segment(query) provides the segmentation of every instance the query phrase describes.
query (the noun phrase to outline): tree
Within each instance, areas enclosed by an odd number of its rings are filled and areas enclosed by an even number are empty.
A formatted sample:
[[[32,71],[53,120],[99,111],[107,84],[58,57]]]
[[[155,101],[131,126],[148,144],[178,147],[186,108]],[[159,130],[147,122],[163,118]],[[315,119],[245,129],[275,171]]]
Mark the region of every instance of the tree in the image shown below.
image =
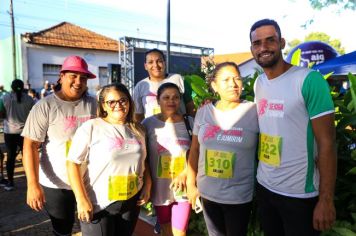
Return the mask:
[[[354,0],[309,0],[310,3],[313,9],[321,10],[323,8],[330,7],[328,6],[334,5],[338,6],[340,9],[341,10],[345,10],[349,9],[352,10],[356,10],[356,1]]]
[[[328,44],[334,48],[338,53],[342,55],[345,54],[345,49],[346,48],[342,47],[340,40],[336,39],[331,39],[331,37],[325,33],[321,32],[313,32],[311,33],[305,37],[303,42],[312,41],[320,41]],[[284,52],[285,55],[289,55],[287,54],[296,46],[302,42],[301,40],[297,39],[293,39],[292,41],[288,42],[289,49],[288,47]]]

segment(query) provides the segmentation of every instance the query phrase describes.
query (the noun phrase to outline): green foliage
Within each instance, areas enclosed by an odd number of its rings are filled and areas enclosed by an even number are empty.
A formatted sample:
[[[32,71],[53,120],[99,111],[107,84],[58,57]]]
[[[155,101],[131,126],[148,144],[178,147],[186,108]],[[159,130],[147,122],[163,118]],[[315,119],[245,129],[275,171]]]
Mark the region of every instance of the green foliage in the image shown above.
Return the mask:
[[[336,223],[332,229],[323,233],[323,236],[341,236],[352,235],[356,236],[356,187],[355,183],[356,165],[356,86],[356,76],[349,74],[348,76],[351,86],[349,91],[344,96],[340,96],[339,92],[331,91],[335,106],[336,139],[336,143],[338,158],[338,174],[336,182],[335,197],[335,203],[337,214],[337,219]]]
[[[284,55],[288,55],[291,50],[302,42],[315,41],[320,41],[328,44],[334,48],[338,53],[342,55],[345,54],[345,49],[346,48],[342,47],[342,43],[337,39],[331,39],[331,37],[325,33],[321,32],[312,32],[306,36],[305,37],[303,41],[302,41],[298,39],[294,39],[288,43],[289,48],[284,51]]]
[[[152,215],[153,213],[153,204],[150,202],[147,203],[142,206],[142,210],[143,208],[147,213],[147,215]]]
[[[349,9],[352,10],[356,10],[356,1],[354,0],[348,1],[350,0],[309,0],[310,4],[311,4],[312,8],[319,10],[330,6],[335,5],[341,9],[339,10],[345,10]]]
[[[193,211],[190,216],[190,219],[188,228],[187,235],[196,236],[208,236],[208,232],[207,231],[206,226],[203,215],[202,213],[197,214]]]
[[[216,100],[218,97],[211,92],[205,80],[201,77],[197,75],[185,75],[184,78],[187,83],[191,86],[192,90],[192,96],[195,107],[197,108],[206,100]]]

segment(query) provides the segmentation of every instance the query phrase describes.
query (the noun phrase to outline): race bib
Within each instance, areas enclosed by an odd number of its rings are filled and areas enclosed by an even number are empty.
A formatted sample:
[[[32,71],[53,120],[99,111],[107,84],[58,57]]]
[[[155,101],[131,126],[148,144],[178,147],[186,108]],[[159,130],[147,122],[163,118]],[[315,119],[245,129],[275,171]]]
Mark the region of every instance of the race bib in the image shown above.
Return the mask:
[[[222,178],[226,179],[228,178],[232,178],[233,176],[235,161],[236,157],[234,152],[221,151],[217,150],[207,150],[206,153],[205,168],[205,172],[207,176],[218,178]]]
[[[280,166],[281,158],[282,141],[282,137],[278,136],[272,136],[265,134],[261,133],[260,135],[259,150],[258,152],[259,160],[265,163],[266,164],[277,167]]]
[[[157,177],[160,178],[165,178],[172,179],[179,175],[184,169],[186,164],[186,157],[185,153],[181,153],[181,154],[182,155],[173,157],[170,155],[163,155],[159,156],[159,159],[157,169]]]
[[[72,140],[68,140],[67,142],[66,140],[66,147],[65,156],[68,157],[68,155],[72,142]]]
[[[138,191],[138,179],[137,175],[130,175],[126,176],[109,176],[108,197],[109,201],[125,200],[129,199],[135,195]]]
[[[157,106],[153,108],[153,112],[152,110],[153,115],[161,113],[161,109],[160,106]]]

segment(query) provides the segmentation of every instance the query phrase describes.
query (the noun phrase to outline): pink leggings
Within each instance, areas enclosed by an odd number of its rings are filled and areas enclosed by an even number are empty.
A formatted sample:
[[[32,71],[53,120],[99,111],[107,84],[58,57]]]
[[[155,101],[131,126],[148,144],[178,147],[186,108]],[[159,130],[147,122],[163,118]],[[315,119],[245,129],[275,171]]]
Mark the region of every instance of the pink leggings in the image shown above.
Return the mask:
[[[190,214],[191,209],[191,205],[187,202],[175,202],[167,206],[166,205],[162,206],[155,206],[155,209],[158,221],[161,224],[167,224],[171,222],[173,228],[177,229],[181,231],[185,231],[187,230]]]

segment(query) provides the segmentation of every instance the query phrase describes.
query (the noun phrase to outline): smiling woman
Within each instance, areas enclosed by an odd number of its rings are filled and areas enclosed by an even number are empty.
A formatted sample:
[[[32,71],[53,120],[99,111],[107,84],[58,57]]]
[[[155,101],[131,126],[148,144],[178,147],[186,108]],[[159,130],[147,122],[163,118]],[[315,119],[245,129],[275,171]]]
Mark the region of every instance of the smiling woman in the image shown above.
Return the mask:
[[[94,79],[95,75],[91,73],[88,69],[87,63],[80,56],[70,56],[65,59],[60,73],[60,77],[55,92],[43,98],[32,108],[25,125],[22,135],[24,139],[23,162],[28,184],[27,203],[34,210],[39,211],[45,208],[48,215],[52,222],[53,230],[54,234],[68,235],[71,233],[75,215],[75,199],[72,191],[68,183],[66,172],[66,158],[68,154],[68,150],[71,146],[71,140],[77,128],[84,122],[92,118],[96,115],[96,99],[86,95],[86,84],[88,79]]]
[[[156,98],[158,87],[163,84],[168,82],[176,84],[179,88],[179,90],[183,95],[179,105],[179,113],[182,114],[188,113],[187,114],[193,117],[195,114],[195,110],[191,95],[191,89],[189,85],[185,83],[183,77],[178,74],[166,74],[166,64],[165,57],[162,51],[157,49],[151,49],[145,53],[145,61],[144,66],[149,76],[137,83],[134,90],[135,112],[135,119],[139,122],[148,117],[157,114],[161,113],[160,107],[157,102]]]
[[[111,84],[103,87],[99,95],[98,118],[87,121],[80,127],[74,136],[68,156],[68,176],[77,201],[78,217],[81,222],[82,235],[120,235],[127,236],[131,235],[135,227],[141,205],[147,202],[150,196],[151,181],[149,171],[145,166],[146,151],[144,131],[141,125],[133,121],[134,106],[130,93],[123,84]]]

